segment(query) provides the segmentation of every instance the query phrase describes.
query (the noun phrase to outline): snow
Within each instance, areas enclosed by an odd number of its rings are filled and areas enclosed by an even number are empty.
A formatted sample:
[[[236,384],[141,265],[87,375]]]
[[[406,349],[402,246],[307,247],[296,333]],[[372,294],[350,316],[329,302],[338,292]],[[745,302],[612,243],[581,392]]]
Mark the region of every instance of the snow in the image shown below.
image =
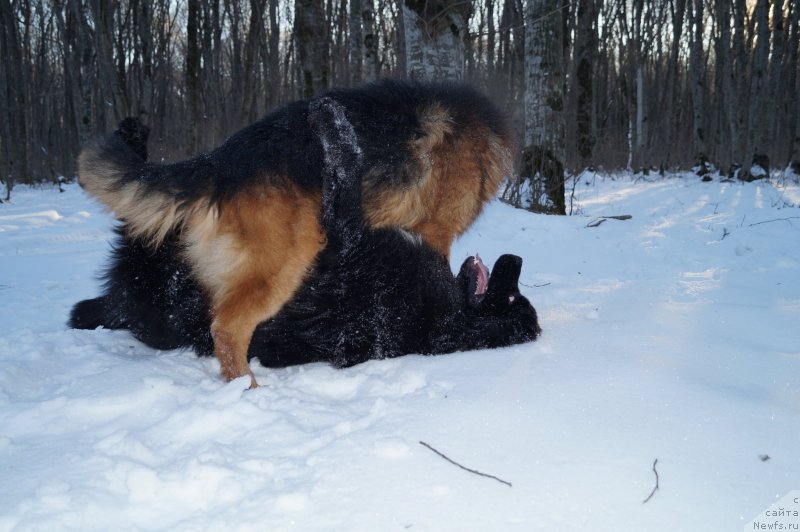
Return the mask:
[[[767,176],[768,172],[760,165],[754,164],[751,168],[750,173],[752,177],[757,178],[762,178]]]
[[[73,303],[99,294],[97,275],[108,254],[113,222],[74,185],[64,191],[15,187],[12,204],[0,204],[0,530],[528,530],[656,531],[739,530],[800,484],[800,187],[796,184],[703,182],[690,175],[647,181],[626,177],[579,182],[575,196],[580,217],[535,215],[495,202],[452,250],[453,267],[478,250],[489,266],[504,252],[523,256],[522,291],[537,307],[544,333],[536,343],[504,349],[376,361],[340,371],[320,364],[276,370],[253,366],[261,387],[247,392],[248,379],[223,383],[214,359],[197,359],[192,352],[150,350],[122,331],[72,331],[64,325]],[[513,487],[461,470],[419,444],[422,440],[462,465],[509,481]],[[594,218],[626,214],[633,217],[586,228]],[[643,505],[655,485],[653,461],[658,458],[659,490]]]

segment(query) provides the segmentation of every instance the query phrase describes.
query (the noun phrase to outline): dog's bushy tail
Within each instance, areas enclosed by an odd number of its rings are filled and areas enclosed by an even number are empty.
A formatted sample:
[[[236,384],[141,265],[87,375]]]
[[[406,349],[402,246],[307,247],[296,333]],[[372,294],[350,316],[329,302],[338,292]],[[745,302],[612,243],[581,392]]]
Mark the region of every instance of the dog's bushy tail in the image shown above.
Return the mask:
[[[323,224],[329,238],[334,237],[346,242],[356,238],[363,229],[364,220],[361,204],[361,186],[364,170],[363,155],[359,140],[352,125],[346,117],[344,107],[333,99],[328,97],[321,97],[309,102],[309,123],[318,136],[322,145],[324,154],[323,177]]]
[[[209,208],[214,172],[209,169],[201,157],[169,165],[157,165],[146,162],[147,152],[146,143],[149,130],[136,119],[127,118],[121,122],[117,131],[96,140],[84,148],[78,158],[79,181],[82,187],[126,223],[126,231],[130,236],[142,238],[156,248],[171,231],[185,222],[187,218],[200,209]]]

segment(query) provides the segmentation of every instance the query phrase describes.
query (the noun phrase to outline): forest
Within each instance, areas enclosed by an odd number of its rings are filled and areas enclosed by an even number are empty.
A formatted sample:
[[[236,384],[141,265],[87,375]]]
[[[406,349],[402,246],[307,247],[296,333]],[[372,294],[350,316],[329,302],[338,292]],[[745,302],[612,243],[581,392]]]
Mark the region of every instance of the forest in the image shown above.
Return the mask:
[[[8,200],[14,184],[71,181],[79,147],[95,134],[112,130],[123,116],[138,116],[151,127],[151,152],[155,160],[175,160],[215,147],[233,132],[280,104],[319,93],[328,87],[354,85],[385,77],[431,80],[463,80],[480,88],[509,113],[518,148],[512,185],[531,175],[536,205],[563,213],[564,182],[585,168],[667,173],[688,168],[748,180],[757,178],[770,168],[800,170],[800,5],[790,0],[21,0],[0,0],[0,176]]]

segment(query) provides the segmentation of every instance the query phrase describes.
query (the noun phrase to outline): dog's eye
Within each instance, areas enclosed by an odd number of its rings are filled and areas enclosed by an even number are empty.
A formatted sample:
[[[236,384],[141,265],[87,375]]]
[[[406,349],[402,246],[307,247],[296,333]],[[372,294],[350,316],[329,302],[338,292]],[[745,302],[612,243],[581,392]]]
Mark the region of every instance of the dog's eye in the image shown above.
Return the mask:
[[[510,295],[509,298],[509,303],[513,303],[515,301],[515,297],[514,295]]]

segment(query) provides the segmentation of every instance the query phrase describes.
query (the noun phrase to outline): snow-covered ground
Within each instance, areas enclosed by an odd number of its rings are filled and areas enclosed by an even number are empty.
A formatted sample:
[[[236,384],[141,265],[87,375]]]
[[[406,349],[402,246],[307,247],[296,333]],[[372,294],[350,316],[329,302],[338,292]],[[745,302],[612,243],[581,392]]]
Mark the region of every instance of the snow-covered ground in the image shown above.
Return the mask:
[[[190,352],[149,350],[122,331],[72,331],[64,326],[71,304],[99,293],[96,276],[108,253],[112,221],[74,185],[65,190],[15,188],[12,204],[0,204],[0,530],[120,529],[219,530],[460,530],[737,531],[780,497],[800,486],[800,207],[800,187],[711,182],[685,177],[635,182],[630,178],[582,181],[576,191],[579,217],[536,216],[495,202],[453,249],[453,265],[478,250],[489,265],[504,251],[523,256],[522,290],[537,307],[544,333],[538,342],[513,348],[371,362],[342,371],[318,364],[273,371],[254,366],[261,388],[245,392],[246,381],[222,382],[214,359],[198,359]],[[422,440],[459,463],[510,482],[513,487],[461,470],[420,444]],[[596,217],[625,214],[633,218],[586,227]],[[643,504],[655,486],[654,459],[660,488]]]

